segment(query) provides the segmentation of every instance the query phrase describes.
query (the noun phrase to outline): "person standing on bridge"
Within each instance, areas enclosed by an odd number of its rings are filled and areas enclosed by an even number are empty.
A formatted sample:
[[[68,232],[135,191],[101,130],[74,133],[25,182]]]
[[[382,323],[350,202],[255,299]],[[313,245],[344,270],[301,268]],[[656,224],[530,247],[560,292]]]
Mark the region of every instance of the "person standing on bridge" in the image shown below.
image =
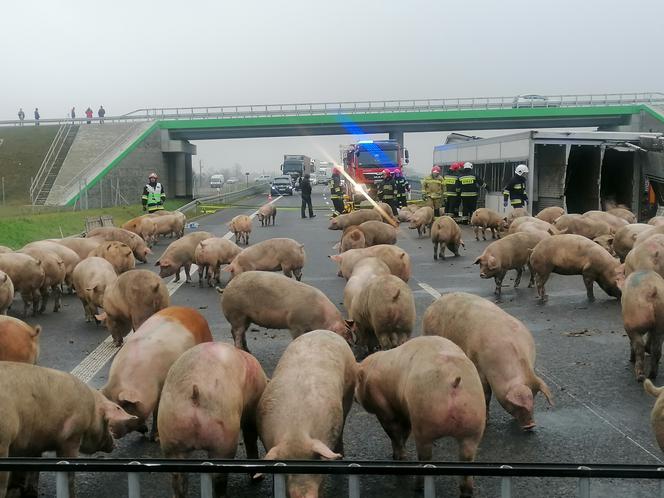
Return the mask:
[[[23,126],[23,122],[25,118],[25,114],[22,108],[20,108],[18,112],[18,116],[19,120],[20,121],[19,126]]]
[[[72,120],[72,124],[74,124],[74,121],[76,117],[75,107],[72,107],[70,112],[70,116]]]
[[[504,201],[503,202],[504,207],[507,208],[508,198],[513,209],[524,207],[528,205],[528,198],[526,190],[526,179],[529,171],[527,166],[524,164],[519,164],[515,170],[515,174],[506,185],[503,192]]]
[[[330,198],[332,202],[334,207],[334,211],[333,216],[338,216],[344,212],[343,189],[341,186],[340,171],[336,166],[332,171],[332,178],[329,183],[330,191]]]
[[[163,205],[166,197],[163,186],[158,181],[158,177],[156,173],[151,173],[148,177],[148,184],[145,185],[142,197],[143,211],[147,211],[150,213],[165,209]]]
[[[310,180],[310,174],[306,172],[300,184],[301,192],[301,218],[306,218],[305,209],[308,206],[309,213],[309,217],[311,218],[315,217],[313,210],[311,195],[312,191],[312,188]]]
[[[484,181],[476,176],[473,172],[473,165],[470,161],[463,164],[463,171],[457,182],[457,189],[459,190],[462,203],[462,223],[468,223],[472,214],[476,209],[479,195],[481,188],[485,186]]]
[[[98,111],[99,123],[102,124],[104,123],[104,119],[106,111],[101,105]]]
[[[91,108],[89,107],[88,107],[85,112],[87,120],[87,124],[91,124],[91,121],[93,117],[93,112]]]
[[[35,108],[34,114],[35,126],[39,126],[40,114],[38,110],[38,108]]]
[[[422,182],[422,200],[426,202],[426,204],[432,207],[434,211],[434,216],[440,216],[440,211],[442,200],[443,183],[440,174],[441,170],[439,166],[434,166],[431,171],[431,175],[425,178]]]

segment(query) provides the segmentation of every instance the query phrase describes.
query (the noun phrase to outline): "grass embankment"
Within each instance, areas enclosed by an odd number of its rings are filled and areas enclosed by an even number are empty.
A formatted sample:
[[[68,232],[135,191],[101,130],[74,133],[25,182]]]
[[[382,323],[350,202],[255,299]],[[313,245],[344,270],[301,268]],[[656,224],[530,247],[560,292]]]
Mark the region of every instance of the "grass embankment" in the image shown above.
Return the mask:
[[[18,205],[30,203],[29,197],[30,179],[35,176],[59,128],[58,126],[26,126],[22,127],[0,127],[0,176],[5,178],[5,205]]]
[[[79,233],[85,230],[85,218],[106,215],[113,216],[114,226],[120,226],[130,219],[143,214],[141,205],[126,206],[78,211],[71,211],[30,215],[13,214],[11,207],[0,211],[0,245],[8,246],[14,249],[18,249],[30,242],[50,238],[59,238]],[[188,202],[185,200],[167,200],[165,206],[166,210],[173,210]]]

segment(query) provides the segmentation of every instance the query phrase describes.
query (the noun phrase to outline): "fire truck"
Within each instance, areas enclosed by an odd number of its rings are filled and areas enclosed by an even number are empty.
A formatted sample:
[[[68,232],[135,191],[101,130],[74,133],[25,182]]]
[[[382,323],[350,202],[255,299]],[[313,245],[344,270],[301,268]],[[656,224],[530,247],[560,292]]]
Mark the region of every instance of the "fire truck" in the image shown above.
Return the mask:
[[[343,147],[341,153],[344,170],[354,180],[355,186],[350,182],[346,182],[346,194],[357,203],[364,197],[361,191],[366,192],[372,198],[376,198],[377,185],[383,178],[383,170],[387,169],[392,172],[402,169],[409,161],[408,151],[396,140],[390,139],[386,140],[367,140]]]

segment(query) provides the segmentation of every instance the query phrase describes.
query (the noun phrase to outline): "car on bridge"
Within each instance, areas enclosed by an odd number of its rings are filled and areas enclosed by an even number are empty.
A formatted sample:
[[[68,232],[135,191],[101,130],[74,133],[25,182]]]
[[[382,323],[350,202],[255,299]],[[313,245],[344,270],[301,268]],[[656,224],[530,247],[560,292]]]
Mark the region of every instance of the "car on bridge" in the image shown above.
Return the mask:
[[[514,99],[512,104],[512,108],[554,107],[558,107],[559,105],[550,101],[548,97],[540,95],[534,94],[528,94],[524,95],[517,95]]]

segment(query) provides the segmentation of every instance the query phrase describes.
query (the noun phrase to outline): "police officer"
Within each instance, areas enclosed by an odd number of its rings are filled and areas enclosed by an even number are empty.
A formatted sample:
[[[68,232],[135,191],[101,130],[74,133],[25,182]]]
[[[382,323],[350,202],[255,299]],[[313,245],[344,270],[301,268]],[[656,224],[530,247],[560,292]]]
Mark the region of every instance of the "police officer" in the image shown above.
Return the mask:
[[[383,178],[378,187],[377,196],[380,201],[389,204],[395,217],[398,213],[397,209],[396,188],[395,178],[388,169],[383,169]]]
[[[485,183],[473,173],[473,165],[470,161],[463,164],[463,170],[457,181],[457,187],[460,192],[460,196],[462,204],[462,222],[466,224],[477,207],[477,203],[479,195],[480,189],[485,186]]]
[[[166,195],[163,186],[158,181],[158,177],[156,173],[151,173],[148,177],[148,184],[145,185],[142,197],[143,212],[147,210],[150,214],[151,213],[164,209],[163,204],[165,201]]]
[[[397,169],[394,173],[395,178],[396,192],[396,201],[397,207],[405,207],[407,204],[407,193],[410,192],[410,185],[404,177],[401,169]]]
[[[442,199],[443,184],[440,175],[440,167],[434,166],[431,171],[431,175],[422,180],[422,188],[423,192],[422,199],[429,202],[426,203],[433,208],[435,216],[440,216],[440,210]]]
[[[505,187],[503,193],[504,200],[503,204],[506,208],[509,198],[512,208],[518,208],[523,207],[528,204],[528,198],[526,190],[526,178],[529,171],[528,167],[523,164],[519,164],[515,169],[515,175],[510,180]]]
[[[460,193],[457,186],[457,181],[459,176],[458,171],[460,164],[458,163],[452,163],[448,169],[447,174],[443,176],[445,211],[448,214],[454,217],[458,216],[460,199],[459,194]]]
[[[340,177],[340,172],[338,168],[334,168],[332,172],[332,178],[329,183],[330,191],[330,198],[334,206],[334,212],[333,216],[337,216],[344,212],[343,190],[341,186]]]

